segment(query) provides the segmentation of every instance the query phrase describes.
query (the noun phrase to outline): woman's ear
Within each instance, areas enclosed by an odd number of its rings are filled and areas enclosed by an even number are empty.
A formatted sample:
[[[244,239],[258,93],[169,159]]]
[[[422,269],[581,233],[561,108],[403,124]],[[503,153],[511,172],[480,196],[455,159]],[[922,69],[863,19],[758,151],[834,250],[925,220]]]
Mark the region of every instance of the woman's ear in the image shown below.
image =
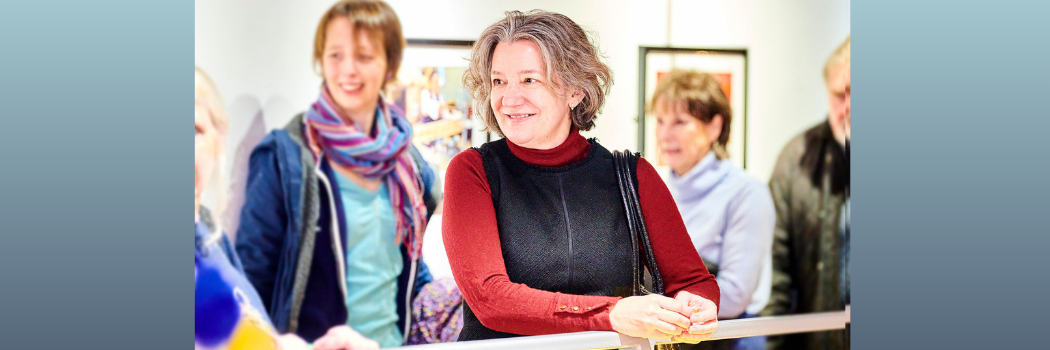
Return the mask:
[[[717,142],[720,136],[723,129],[723,118],[720,114],[716,114],[711,120],[709,124],[708,122],[706,133],[707,131],[710,141]]]
[[[574,89],[569,97],[569,101],[571,105],[575,106],[582,102],[583,98],[584,100],[585,95],[582,90],[576,89]]]

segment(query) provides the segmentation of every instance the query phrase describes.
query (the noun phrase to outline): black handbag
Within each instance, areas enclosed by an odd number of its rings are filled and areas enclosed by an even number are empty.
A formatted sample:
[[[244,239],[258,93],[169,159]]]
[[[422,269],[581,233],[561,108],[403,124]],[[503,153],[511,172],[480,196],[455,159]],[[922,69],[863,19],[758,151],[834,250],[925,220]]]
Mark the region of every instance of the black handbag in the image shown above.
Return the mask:
[[[635,176],[630,170],[632,164],[636,164],[641,155],[626,150],[622,151],[613,151],[613,162],[626,213],[628,228],[632,235],[633,251],[634,280],[633,295],[657,294],[664,295],[666,291],[662,276],[659,270],[642,213],[637,190],[634,182]],[[645,265],[652,279],[652,292],[646,290],[644,282],[644,272],[639,250],[644,251]],[[681,344],[660,344],[656,346],[656,350],[681,350]]]
[[[632,236],[632,243],[637,248],[633,250],[634,280],[633,295],[656,294],[663,295],[666,291],[662,276],[657,265],[655,257],[642,213],[635,182],[635,176],[631,171],[631,165],[637,164],[640,154],[626,151],[613,151],[613,162],[626,213],[628,228]],[[644,267],[647,267],[652,278],[652,291],[646,290],[644,280]],[[644,251],[645,266],[643,267],[641,257],[639,257],[639,250]]]

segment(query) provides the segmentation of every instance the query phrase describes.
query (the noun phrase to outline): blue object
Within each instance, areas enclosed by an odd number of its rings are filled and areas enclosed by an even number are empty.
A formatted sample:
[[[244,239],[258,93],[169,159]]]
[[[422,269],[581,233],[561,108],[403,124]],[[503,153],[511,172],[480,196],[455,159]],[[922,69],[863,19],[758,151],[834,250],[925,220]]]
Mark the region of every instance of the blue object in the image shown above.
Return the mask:
[[[244,275],[240,262],[233,250],[229,240],[222,232],[213,234],[205,222],[195,222],[195,267],[196,271],[195,294],[195,339],[199,344],[210,347],[222,344],[231,336],[243,314],[247,311],[258,314],[260,318],[269,324],[270,320],[258,295]]]
[[[195,342],[208,347],[220,345],[231,336],[239,320],[241,312],[238,302],[234,296],[233,289],[222,277],[218,270],[206,263],[202,264],[198,253],[195,257],[196,272],[195,291]]]

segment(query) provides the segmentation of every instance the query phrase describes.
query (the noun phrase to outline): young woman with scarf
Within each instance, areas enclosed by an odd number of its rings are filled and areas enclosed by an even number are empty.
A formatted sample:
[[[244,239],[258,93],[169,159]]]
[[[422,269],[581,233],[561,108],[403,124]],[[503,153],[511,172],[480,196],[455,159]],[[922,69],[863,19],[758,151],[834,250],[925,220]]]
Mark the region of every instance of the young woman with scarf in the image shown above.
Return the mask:
[[[236,246],[247,275],[262,298],[278,331],[295,333],[314,344],[314,349],[367,349],[407,344],[413,322],[413,299],[432,278],[420,257],[422,235],[441,194],[433,187],[434,175],[411,143],[412,131],[404,113],[380,98],[382,87],[397,74],[405,42],[398,18],[388,4],[373,0],[349,0],[336,3],[323,15],[316,32],[313,57],[324,79],[317,99],[306,112],[295,117],[285,128],[271,132],[253,151]]]

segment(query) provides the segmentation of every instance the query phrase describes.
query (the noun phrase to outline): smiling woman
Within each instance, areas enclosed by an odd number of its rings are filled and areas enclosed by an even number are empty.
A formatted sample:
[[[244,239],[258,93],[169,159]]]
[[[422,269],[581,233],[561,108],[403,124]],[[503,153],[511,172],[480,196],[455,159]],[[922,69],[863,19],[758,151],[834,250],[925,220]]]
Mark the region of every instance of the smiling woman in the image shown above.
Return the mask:
[[[570,118],[564,118],[583,98],[583,92],[578,89],[564,92],[564,87],[552,94],[549,87],[558,85],[547,84],[539,47],[535,42],[526,40],[511,42],[500,42],[495,48],[493,55],[491,103],[499,128],[510,141],[524,147],[536,149],[549,149],[561,144],[567,136],[572,124]]]
[[[639,199],[659,270],[666,284],[667,295],[632,296],[634,272],[631,258],[638,247],[632,242],[611,153],[593,139],[587,140],[578,131],[592,128],[611,85],[613,76],[585,31],[565,15],[541,11],[525,13],[513,11],[485,30],[473,48],[471,63],[463,82],[473,94],[477,112],[491,130],[505,137],[459,155],[449,164],[442,233],[453,274],[465,300],[461,341],[594,330],[612,330],[636,337],[673,338],[694,343],[707,338],[717,328],[718,286],[691,245],[684,226],[668,190],[652,166],[642,158],[630,166],[637,182]]]
[[[373,349],[421,342],[416,335],[421,314],[454,313],[456,304],[441,310],[414,308],[430,290],[449,291],[453,300],[458,297],[458,291],[444,283],[427,290],[431,277],[421,258],[422,233],[441,196],[433,186],[434,176],[411,142],[412,129],[403,112],[381,97],[380,90],[398,73],[405,44],[399,19],[389,5],[379,0],[346,0],[336,3],[323,14],[316,28],[313,52],[314,64],[323,78],[316,101],[283,128],[271,132],[252,152],[237,244],[248,277],[259,292],[278,331],[296,333],[314,344],[314,349]]]

